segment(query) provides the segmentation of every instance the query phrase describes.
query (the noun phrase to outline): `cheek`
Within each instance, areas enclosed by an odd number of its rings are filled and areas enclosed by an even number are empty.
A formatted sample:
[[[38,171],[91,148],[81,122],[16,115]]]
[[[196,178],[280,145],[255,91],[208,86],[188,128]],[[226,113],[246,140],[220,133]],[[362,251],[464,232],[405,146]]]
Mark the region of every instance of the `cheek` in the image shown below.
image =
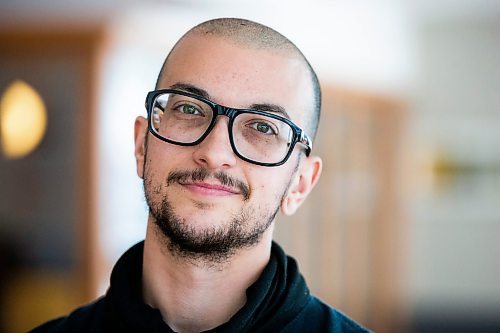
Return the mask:
[[[148,186],[152,194],[161,192],[163,186],[166,180],[168,173],[172,168],[172,160],[168,156],[179,156],[169,151],[168,147],[161,147],[157,144],[150,144],[146,152],[144,163],[144,181]]]
[[[175,167],[175,165],[184,166],[189,165],[186,160],[192,155],[191,147],[176,146],[159,140],[155,138],[151,138],[148,146],[145,164],[156,173],[162,174]]]
[[[158,174],[155,170],[153,162],[150,158],[146,158],[144,166],[144,175],[143,179],[144,187],[147,193],[145,194],[150,196],[160,194],[162,186],[162,182],[158,178]]]
[[[253,191],[253,195],[258,201],[266,203],[280,203],[290,182],[291,171],[287,168],[276,167],[276,170],[262,170],[262,172],[253,172],[250,176],[251,178],[256,180],[250,184]]]

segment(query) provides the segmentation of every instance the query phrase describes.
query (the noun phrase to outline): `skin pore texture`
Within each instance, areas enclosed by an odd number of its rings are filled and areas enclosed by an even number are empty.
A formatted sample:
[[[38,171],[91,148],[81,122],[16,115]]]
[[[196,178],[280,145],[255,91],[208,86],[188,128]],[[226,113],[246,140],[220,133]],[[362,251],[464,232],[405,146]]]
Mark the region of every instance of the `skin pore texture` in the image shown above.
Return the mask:
[[[144,248],[143,277],[143,295],[145,303],[160,310],[165,322],[177,332],[197,332],[214,328],[226,322],[246,303],[246,290],[259,276],[269,260],[275,216],[279,210],[286,215],[293,214],[316,184],[321,171],[321,160],[314,156],[305,157],[300,145],[296,146],[290,158],[285,164],[275,167],[258,166],[239,159],[233,152],[229,142],[227,117],[221,116],[210,134],[197,146],[178,146],[163,142],[147,133],[147,119],[138,116],[135,123],[135,152],[138,176],[143,179],[146,198],[150,210]],[[256,103],[268,103],[282,106],[297,125],[304,127],[308,124],[314,97],[309,70],[302,59],[287,48],[270,48],[244,44],[241,40],[218,34],[209,34],[194,31],[184,36],[171,52],[157,84],[158,88],[168,88],[174,85],[184,84],[204,90],[214,102],[237,108],[244,108]]]

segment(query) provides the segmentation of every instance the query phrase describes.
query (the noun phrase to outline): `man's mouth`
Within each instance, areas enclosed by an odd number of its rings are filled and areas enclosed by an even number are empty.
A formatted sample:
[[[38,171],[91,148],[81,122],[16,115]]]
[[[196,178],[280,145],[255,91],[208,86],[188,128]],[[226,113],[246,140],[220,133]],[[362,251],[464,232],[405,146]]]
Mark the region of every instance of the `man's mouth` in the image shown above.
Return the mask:
[[[193,181],[185,181],[183,182],[179,182],[179,184],[185,186],[190,189],[196,192],[215,195],[223,195],[242,194],[237,188],[221,185],[223,184],[205,182]]]
[[[197,170],[187,171],[174,170],[168,175],[167,182],[167,186],[173,183],[177,183],[191,190],[201,194],[220,196],[227,195],[242,195],[245,201],[249,199],[250,195],[250,189],[248,185],[241,181],[221,171],[217,172],[212,175],[207,169],[195,169]]]

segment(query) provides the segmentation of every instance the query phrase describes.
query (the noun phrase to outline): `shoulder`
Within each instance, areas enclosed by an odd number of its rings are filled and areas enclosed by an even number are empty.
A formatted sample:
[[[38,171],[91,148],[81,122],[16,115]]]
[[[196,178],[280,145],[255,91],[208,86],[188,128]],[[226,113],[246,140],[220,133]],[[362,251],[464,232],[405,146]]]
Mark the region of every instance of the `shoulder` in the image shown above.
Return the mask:
[[[282,332],[319,332],[342,333],[367,333],[371,332],[341,312],[327,305],[314,296],[311,296],[307,304],[295,319],[286,326]]]
[[[104,325],[104,312],[105,314],[104,306],[105,298],[103,297],[90,304],[78,308],[67,316],[51,320],[33,329],[28,333],[44,333],[48,332],[53,333],[76,332],[98,332],[103,331]]]

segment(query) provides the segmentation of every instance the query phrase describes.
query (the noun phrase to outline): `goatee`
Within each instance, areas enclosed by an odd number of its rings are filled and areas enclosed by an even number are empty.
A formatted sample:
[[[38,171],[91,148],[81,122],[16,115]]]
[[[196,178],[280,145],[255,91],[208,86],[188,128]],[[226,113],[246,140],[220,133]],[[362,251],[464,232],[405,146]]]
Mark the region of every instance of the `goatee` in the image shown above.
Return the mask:
[[[246,184],[222,172],[218,172],[212,175],[205,169],[197,169],[190,171],[182,171],[176,170],[169,173],[165,185],[161,184],[155,187],[150,174],[146,172],[143,184],[150,215],[154,222],[169,251],[176,256],[189,260],[196,264],[217,265],[224,263],[240,249],[248,248],[258,243],[264,233],[272,224],[279,209],[279,203],[272,209],[260,207],[257,213],[254,208],[242,208],[238,214],[228,217],[229,221],[213,221],[212,226],[201,230],[197,229],[194,225],[176,213],[168,197],[164,192],[164,188],[184,181],[202,181],[211,176],[216,179],[223,185],[237,188],[243,197],[243,201],[248,201],[250,197],[250,189]],[[153,193],[157,199],[159,195],[160,200],[153,200]]]

